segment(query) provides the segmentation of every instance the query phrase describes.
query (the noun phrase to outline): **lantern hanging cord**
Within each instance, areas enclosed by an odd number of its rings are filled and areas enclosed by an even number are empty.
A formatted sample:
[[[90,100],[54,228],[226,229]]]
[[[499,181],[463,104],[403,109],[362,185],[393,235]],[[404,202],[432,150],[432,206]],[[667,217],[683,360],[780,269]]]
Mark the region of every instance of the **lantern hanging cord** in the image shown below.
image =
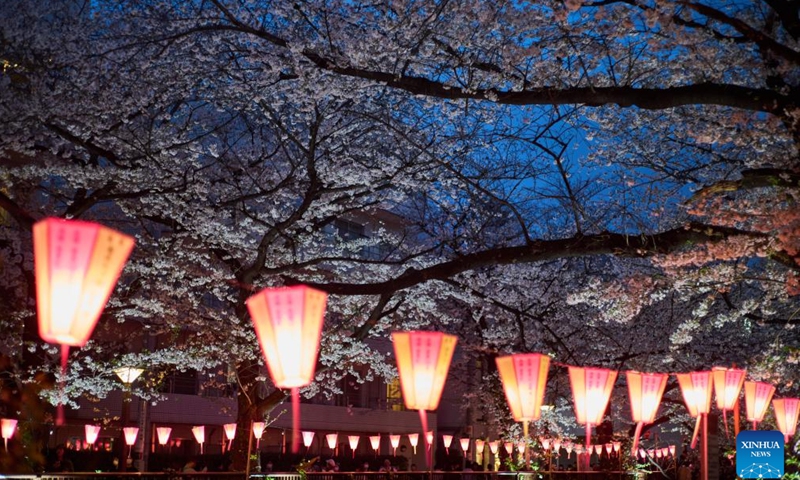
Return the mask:
[[[300,411],[299,388],[296,387],[291,388],[292,406],[292,453],[299,453],[300,435]]]
[[[64,425],[65,421],[64,407],[62,399],[65,393],[65,382],[67,370],[67,365],[69,353],[69,345],[63,344],[61,346],[61,364],[59,384],[59,401],[57,406],[56,419],[56,425],[60,426]]]
[[[430,471],[431,465],[431,449],[429,448],[427,435],[428,429],[427,413],[425,409],[420,409],[419,414],[422,426],[423,434],[423,438],[425,449],[426,465]]]

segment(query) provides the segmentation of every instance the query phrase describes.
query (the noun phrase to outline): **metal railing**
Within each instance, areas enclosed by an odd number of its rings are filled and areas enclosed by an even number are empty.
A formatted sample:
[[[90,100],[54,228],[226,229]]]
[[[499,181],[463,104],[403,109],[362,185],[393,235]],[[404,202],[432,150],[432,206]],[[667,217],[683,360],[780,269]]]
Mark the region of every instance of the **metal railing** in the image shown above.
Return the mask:
[[[424,472],[339,472],[335,473],[319,472],[310,472],[303,474],[291,472],[261,473],[251,474],[249,480],[639,480],[647,477],[635,472],[585,472],[563,471],[541,472],[464,472],[426,471]],[[5,475],[0,472],[0,480],[177,480],[244,480],[245,474],[241,472],[202,472],[194,473],[172,472],[144,472],[120,473],[114,472],[92,473],[44,473],[36,475]]]

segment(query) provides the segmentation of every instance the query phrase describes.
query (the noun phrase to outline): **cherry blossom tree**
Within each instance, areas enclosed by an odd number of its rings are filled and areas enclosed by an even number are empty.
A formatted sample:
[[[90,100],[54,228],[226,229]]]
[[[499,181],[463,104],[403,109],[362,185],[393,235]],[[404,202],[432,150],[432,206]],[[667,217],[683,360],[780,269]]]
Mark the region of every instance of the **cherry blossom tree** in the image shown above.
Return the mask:
[[[103,397],[116,386],[110,369],[119,362],[147,364],[151,380],[135,393],[150,399],[160,374],[182,368],[217,371],[223,358],[236,382],[239,432],[284,400],[282,390],[259,395],[268,381],[244,304],[245,298],[264,286],[305,283],[332,294],[316,382],[305,394],[335,391],[339,379],[370,366],[359,380],[394,376],[394,368],[370,341],[396,329],[435,328],[459,333],[464,373],[477,357],[490,366],[494,355],[516,351],[544,351],[561,363],[676,372],[734,362],[791,392],[796,378],[800,238],[798,148],[798,8],[770,1],[714,7],[697,2],[581,1],[497,4],[490,2],[252,2],[241,0],[198,2],[71,2],[45,6],[21,0],[0,5],[0,100],[0,182],[3,332],[13,332],[3,346],[4,382],[16,393],[3,403],[16,410],[26,389],[53,402],[73,402],[81,396]],[[138,245],[90,345],[73,353],[66,390],[50,389],[42,374],[55,373],[56,350],[37,339],[29,227],[47,215],[94,220],[136,235]],[[337,220],[368,222],[372,234],[360,239],[337,234]],[[501,423],[502,398],[473,399]],[[236,468],[244,468],[247,435],[236,436]],[[148,346],[129,332],[142,332],[164,341]],[[563,372],[556,369],[553,385],[565,396]],[[477,381],[498,382],[489,368]]]

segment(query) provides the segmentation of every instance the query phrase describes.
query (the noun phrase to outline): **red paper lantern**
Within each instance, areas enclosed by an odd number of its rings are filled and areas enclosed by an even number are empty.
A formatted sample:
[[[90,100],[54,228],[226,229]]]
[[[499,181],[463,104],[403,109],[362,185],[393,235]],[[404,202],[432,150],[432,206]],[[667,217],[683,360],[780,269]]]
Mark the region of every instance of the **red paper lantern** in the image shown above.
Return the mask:
[[[258,450],[260,445],[260,440],[266,427],[266,422],[253,422],[252,426],[252,430],[257,442],[256,450]],[[313,438],[313,431],[312,436]]]
[[[231,448],[233,439],[235,438],[237,423],[230,423],[228,424],[224,424],[223,427],[226,436],[228,440],[228,451]]]
[[[128,445],[129,449],[128,458],[132,457],[131,456],[132,447],[136,442],[139,430],[138,427],[124,427],[123,430],[126,445]]]
[[[435,410],[438,406],[457,341],[455,336],[439,332],[419,331],[393,332],[392,337],[404,401],[407,408],[419,411],[423,432],[428,431],[426,410]],[[430,465],[430,451],[426,456],[426,463]]]
[[[267,288],[252,296],[246,302],[273,382],[279,388],[291,388],[293,417],[292,451],[296,454],[299,449],[300,422],[299,415],[299,388],[311,383],[314,376],[327,298],[326,293],[302,285],[293,287],[275,288]]]
[[[453,437],[453,435],[448,435],[444,434],[442,437],[443,441],[443,445],[444,445],[446,450],[446,454],[449,455],[449,448],[452,443]]]
[[[393,449],[393,456],[396,456],[396,450],[398,447],[400,442],[401,436],[402,435],[389,435],[390,443]]]
[[[738,400],[739,396],[746,374],[746,370],[736,369],[731,369],[723,367],[713,367],[712,372],[715,396],[718,409],[723,412],[723,417],[726,433],[728,435],[727,422],[727,411],[733,410]]]
[[[489,442],[488,443],[491,454],[496,456],[498,452],[499,446],[498,441],[491,441]]]
[[[169,427],[157,427],[156,430],[158,439],[158,443],[162,446],[168,444],[172,429]]]
[[[713,384],[711,379],[712,375],[711,371],[696,372],[677,374],[678,380],[687,409],[692,417],[698,418],[696,424],[691,444],[691,448],[695,447],[701,421],[703,415],[707,415],[710,410],[712,387]]]
[[[470,438],[466,437],[468,438],[463,438],[459,439],[459,442],[463,452],[468,452],[470,443]]]
[[[331,434],[326,434],[326,442],[329,447],[331,450],[335,450],[337,446],[338,440],[338,433],[329,433]]]
[[[200,445],[200,450],[201,456],[203,453],[203,447],[205,440],[205,431],[204,426],[195,426],[192,428],[192,432],[196,440]]]
[[[418,433],[414,433],[412,434],[408,434],[409,442],[412,446],[413,450],[413,453],[416,454],[416,449],[418,445],[419,439],[419,435]]]
[[[586,446],[590,444],[592,426],[601,423],[607,407],[612,389],[618,373],[608,369],[584,367],[576,367],[570,366],[569,371],[570,383],[572,391],[577,422],[586,426]]]
[[[372,449],[375,450],[376,456],[379,455],[380,443],[380,435],[376,435],[374,436],[370,436],[369,438]]]
[[[547,355],[535,354],[518,354],[496,358],[496,362],[509,407],[515,421],[524,422],[534,421],[540,419],[541,407],[543,402],[550,360]]]
[[[513,442],[509,442],[511,441],[507,442],[504,442],[504,447],[509,457],[511,457],[513,454],[514,446]]]
[[[356,450],[360,439],[360,435],[349,435],[348,438],[349,445],[351,449],[352,453],[352,458],[356,457],[355,456]]]
[[[784,434],[786,443],[789,443],[791,437],[795,434],[798,421],[798,417],[800,413],[800,399],[796,398],[780,398],[773,400],[773,405],[775,412],[776,422],[779,430]]]
[[[654,422],[658,409],[668,378],[668,374],[652,373],[643,373],[632,371],[626,372],[632,419],[636,424],[636,428],[633,439],[631,455],[635,457],[638,450],[639,438],[644,424]]]
[[[747,420],[752,422],[753,430],[757,430],[757,424],[761,422],[768,408],[773,395],[775,391],[775,387],[769,384],[761,382],[752,382],[748,381],[744,383],[745,389],[745,399],[747,415]]]
[[[18,421],[17,419],[12,419],[4,418],[0,420],[0,432],[4,441],[6,451],[8,449],[7,447],[8,441],[13,435],[17,425]]]
[[[89,445],[93,445],[96,441],[98,437],[102,427],[95,425],[91,425],[87,424],[85,427],[85,433],[86,441]]]

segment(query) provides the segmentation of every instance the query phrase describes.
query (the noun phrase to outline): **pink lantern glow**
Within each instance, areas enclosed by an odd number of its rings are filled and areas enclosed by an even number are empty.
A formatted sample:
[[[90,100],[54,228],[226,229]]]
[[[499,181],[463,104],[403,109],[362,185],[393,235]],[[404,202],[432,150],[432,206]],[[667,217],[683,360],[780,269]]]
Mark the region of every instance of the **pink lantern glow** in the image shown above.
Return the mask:
[[[402,435],[389,435],[390,443],[393,449],[393,456],[396,456],[396,450],[398,447],[400,442],[401,436]]]
[[[613,449],[613,445],[610,443],[606,443],[605,445],[604,443],[604,448],[607,455],[610,456]]]
[[[775,391],[775,387],[769,384],[761,382],[752,382],[748,381],[744,383],[745,391],[745,401],[748,421],[752,422],[753,430],[757,430],[757,424],[761,422],[768,408],[773,395]]]
[[[488,444],[492,455],[497,455],[499,446],[498,441],[489,441]]]
[[[370,436],[369,439],[372,448],[375,452],[377,457],[378,454],[379,456],[380,442],[380,435],[376,435],[374,436]]]
[[[639,451],[639,456],[643,459],[645,459],[647,457],[647,453],[644,449],[640,448]]]
[[[326,442],[328,446],[331,450],[335,450],[337,446],[338,440],[338,433],[329,433],[331,434],[326,434]]]
[[[521,441],[517,443],[517,449],[519,454],[521,455],[525,452],[526,446],[526,442],[522,441]]]
[[[18,421],[17,419],[10,419],[4,418],[0,420],[0,432],[4,441],[5,449],[8,450],[7,443],[8,445],[8,440],[12,437],[16,428]]]
[[[528,422],[539,419],[544,396],[550,361],[548,356],[540,354],[517,354],[495,358],[509,407],[515,421]]]
[[[607,369],[586,367],[586,368],[569,366],[570,383],[572,391],[577,422],[586,426],[586,446],[590,444],[592,426],[601,423],[618,373]]]
[[[553,439],[553,449],[556,454],[560,451],[561,445],[562,444],[561,439]]]
[[[442,437],[443,441],[443,445],[444,445],[446,450],[446,454],[449,455],[449,448],[452,443],[453,437],[453,435],[448,435],[444,434]]]
[[[39,334],[45,342],[61,344],[61,365],[62,375],[66,373],[69,346],[82,347],[88,341],[129,256],[135,243],[134,238],[97,224],[82,221],[47,218],[33,225],[34,266]],[[63,425],[63,405],[58,404],[56,424]]]
[[[712,371],[701,371],[696,372],[677,374],[679,385],[688,411],[691,416],[697,419],[691,443],[691,448],[695,447],[700,427],[702,416],[708,414],[710,410],[712,387],[713,384],[711,379],[712,375]]]
[[[428,448],[430,449],[433,443],[434,439],[434,435],[432,431],[428,431],[425,435],[426,443]]]
[[[204,426],[195,426],[192,428],[192,432],[196,440],[200,445],[200,450],[201,456],[203,453],[203,447],[205,440],[205,430]]]
[[[675,457],[676,451],[676,446],[674,445],[670,445],[668,448],[671,456]]]
[[[513,454],[514,447],[513,442],[507,441],[509,442],[504,442],[504,448],[508,455],[508,456],[512,456]]]
[[[156,430],[159,445],[166,445],[169,441],[172,429],[169,427],[157,427]]]
[[[614,452],[617,453],[620,451],[621,447],[621,442],[617,441],[613,442],[612,443]]]
[[[476,439],[475,443],[476,453],[480,454],[484,453],[485,441],[481,439]]]
[[[266,427],[266,422],[253,422],[252,426],[252,430],[257,442],[256,449],[258,451],[260,444],[260,440]]]
[[[352,458],[356,457],[355,456],[356,451],[360,439],[360,435],[349,435],[348,438],[349,445],[351,449],[352,453]]]
[[[796,398],[779,398],[772,401],[775,413],[776,423],[778,428],[784,435],[785,439],[785,443],[789,443],[790,439],[796,432],[797,425],[800,412],[800,399]]]
[[[232,445],[232,442],[235,437],[237,424],[235,423],[231,423],[227,424],[223,424],[223,428],[226,436],[228,440],[228,446],[227,448],[229,451]]]
[[[463,452],[468,452],[470,443],[470,438],[466,437],[468,438],[460,438],[459,441],[461,447]]]
[[[95,425],[91,425],[87,424],[85,427],[85,435],[86,441],[89,445],[93,445],[97,440],[102,427]]]
[[[602,452],[603,445],[599,444],[595,444],[597,445],[594,445],[594,450],[597,455],[600,456]]]
[[[712,371],[715,395],[718,409],[723,412],[723,419],[725,427],[726,435],[729,435],[727,425],[727,412],[733,410],[738,400],[739,396],[746,374],[746,370],[730,369],[722,367],[713,367]]]
[[[123,430],[126,445],[130,446],[129,447],[128,457],[129,459],[131,455],[132,447],[136,442],[139,430],[138,427],[124,427]]]
[[[416,450],[418,443],[419,439],[419,435],[418,433],[414,433],[412,434],[408,434],[409,442],[412,445],[414,454],[416,454]]]
[[[438,332],[424,331],[392,332],[392,337],[402,392],[406,408],[419,411],[423,433],[428,431],[426,410],[435,410],[438,406],[457,341],[455,336]],[[426,456],[427,465],[431,465],[430,450]]]
[[[291,389],[293,416],[292,453],[298,453],[300,440],[299,397],[299,388],[306,386],[313,380],[318,353],[320,337],[326,308],[327,293],[301,285],[292,287],[276,288],[267,288],[252,296],[246,301],[273,383],[279,388]]]
[[[663,454],[662,450],[661,449],[657,449],[656,451],[655,449],[655,454],[656,458],[662,458]]]
[[[626,372],[629,396],[631,407],[632,420],[636,423],[636,429],[634,435],[632,444],[631,455],[635,457],[638,447],[639,439],[644,424],[653,422],[657,413],[660,402],[667,383],[668,375],[657,373],[643,373],[632,371]]]
[[[544,450],[549,450],[550,448],[551,440],[548,438],[546,438],[542,437],[541,439],[540,437],[540,441]]]
[[[568,458],[570,458],[573,450],[573,444],[569,442],[568,441],[565,445],[565,449],[567,450],[568,454]]]
[[[303,445],[307,448],[309,448],[313,441],[314,436],[316,432],[310,431],[304,431],[300,433],[302,433],[302,437]]]

